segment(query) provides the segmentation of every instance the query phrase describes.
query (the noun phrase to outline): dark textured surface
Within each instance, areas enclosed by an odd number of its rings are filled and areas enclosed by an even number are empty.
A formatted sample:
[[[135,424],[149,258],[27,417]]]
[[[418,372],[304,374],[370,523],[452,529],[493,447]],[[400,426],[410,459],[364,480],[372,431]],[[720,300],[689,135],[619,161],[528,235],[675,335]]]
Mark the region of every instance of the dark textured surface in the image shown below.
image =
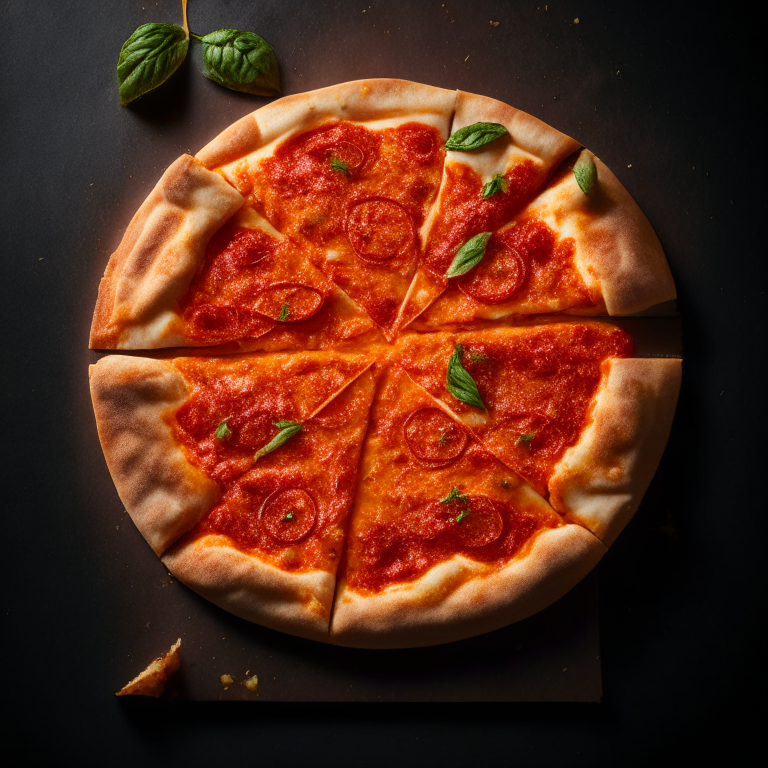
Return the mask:
[[[699,6],[688,15],[663,6],[598,3],[508,4],[497,2],[396,4],[375,2],[191,2],[190,25],[198,34],[229,25],[255,31],[274,44],[287,94],[361,77],[393,76],[494,96],[532,113],[587,145],[611,167],[648,216],[662,240],[678,285],[686,355],[683,390],[670,445],[640,511],[599,567],[604,698],[601,704],[283,705],[226,706],[159,702],[119,702],[105,694],[123,683],[117,668],[136,671],[160,651],[152,635],[170,644],[180,620],[192,635],[206,622],[224,627],[222,648],[252,631],[165,578],[120,506],[97,449],[85,383],[87,332],[99,277],[127,222],[165,167],[183,151],[194,150],[262,100],[226,91],[200,76],[198,50],[167,85],[126,109],[119,108],[114,66],[121,43],[139,23],[181,20],[176,1],[75,4],[5,2],[0,25],[2,86],[2,278],[7,355],[3,368],[5,601],[3,686],[13,738],[45,763],[207,765],[246,760],[250,763],[361,765],[448,765],[511,760],[528,765],[639,765],[661,756],[727,755],[733,765],[759,731],[754,693],[759,690],[763,495],[757,491],[764,449],[758,420],[765,411],[760,365],[764,343],[757,311],[765,305],[764,245],[757,228],[766,214],[760,158],[764,107],[759,95],[758,27],[753,20]],[[148,610],[171,588],[179,615],[157,629]],[[470,641],[462,669],[486,671],[494,662],[479,641]],[[302,643],[266,632],[264,642],[300,658]],[[151,625],[137,638],[136,616]],[[93,522],[113,518],[116,532]],[[503,632],[535,632],[524,624]],[[552,609],[568,616],[568,601]],[[477,683],[457,674],[457,686]],[[225,669],[238,679],[246,669]],[[420,682],[434,683],[422,668]],[[285,683],[301,690],[300,678]]]

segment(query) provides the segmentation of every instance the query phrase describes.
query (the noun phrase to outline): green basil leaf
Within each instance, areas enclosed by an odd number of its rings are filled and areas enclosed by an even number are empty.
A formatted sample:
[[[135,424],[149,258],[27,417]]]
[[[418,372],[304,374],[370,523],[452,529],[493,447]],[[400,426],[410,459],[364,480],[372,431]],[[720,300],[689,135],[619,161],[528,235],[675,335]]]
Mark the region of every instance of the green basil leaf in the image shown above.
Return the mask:
[[[519,444],[530,444],[532,440],[536,437],[534,432],[530,432],[519,436],[516,442]]]
[[[283,520],[285,521],[289,521],[294,519],[294,514],[293,512],[289,512],[284,516]]]
[[[454,486],[445,498],[441,499],[440,502],[442,504],[447,504],[455,500],[468,501],[468,496],[460,492],[456,486]]]
[[[460,129],[453,133],[445,143],[446,149],[461,151],[469,151],[478,149],[508,133],[507,129],[503,125],[496,123],[491,123],[479,122]]]
[[[287,319],[290,312],[288,303],[284,303],[281,309],[278,320],[281,322],[285,322]]]
[[[457,399],[467,404],[482,410],[487,410],[480,396],[476,383],[469,373],[465,370],[461,362],[461,357],[463,350],[462,346],[457,344],[447,366],[447,386],[451,394]]]
[[[329,161],[330,166],[333,170],[344,174],[345,175],[349,175],[349,170],[348,165],[344,162],[335,158],[336,157],[331,157]]]
[[[117,74],[121,106],[125,105],[162,84],[173,74],[186,57],[189,45],[189,39],[184,30],[176,25],[165,23],[150,23],[139,26],[122,46],[117,65]]]
[[[454,522],[459,523],[470,514],[470,510],[468,509],[463,509],[456,517]]]
[[[496,174],[491,181],[488,182],[483,186],[482,193],[483,198],[487,199],[500,192],[505,193],[508,191],[509,185],[509,181],[501,175]]]
[[[220,440],[225,441],[231,438],[232,432],[227,423],[227,422],[230,417],[226,417],[218,426],[215,431],[215,437]]]
[[[232,29],[222,29],[210,33],[202,37],[204,64],[203,74],[208,78],[230,89],[262,96],[274,96],[280,92],[280,81],[278,63],[273,49],[267,42],[254,33]]]
[[[302,430],[302,424],[286,420],[281,420],[273,424],[280,430],[276,436],[268,443],[256,452],[254,456],[254,463],[262,457],[270,453],[280,447],[289,439]]]
[[[487,244],[492,234],[491,232],[482,232],[468,240],[457,252],[451,264],[445,274],[446,278],[453,278],[465,274],[480,262],[484,256]]]
[[[573,168],[573,173],[580,188],[585,195],[589,195],[593,189],[597,179],[597,170],[593,159],[591,153],[585,150],[580,155]]]

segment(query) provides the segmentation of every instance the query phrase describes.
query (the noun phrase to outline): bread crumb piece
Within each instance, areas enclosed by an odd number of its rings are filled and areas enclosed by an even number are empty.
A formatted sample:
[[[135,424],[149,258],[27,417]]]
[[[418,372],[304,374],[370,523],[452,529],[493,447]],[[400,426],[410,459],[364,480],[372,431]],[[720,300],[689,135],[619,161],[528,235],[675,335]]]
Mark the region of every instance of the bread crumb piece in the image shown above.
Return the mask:
[[[627,167],[627,168],[631,168],[632,166],[632,164],[628,164]]]
[[[178,670],[180,663],[179,649],[181,644],[180,638],[171,647],[168,653],[152,662],[148,667],[116,693],[116,696],[134,695],[155,697],[159,697],[164,691],[165,685],[169,677]]]
[[[499,26],[499,22],[497,21],[490,21],[490,25],[494,27],[498,27]]]
[[[229,674],[225,674],[220,677],[220,681],[222,685],[226,686],[231,685],[234,681],[232,677]]]
[[[580,22],[579,17],[575,18],[573,23],[575,24],[579,24]]]
[[[258,686],[258,675],[254,675],[251,677],[247,678],[244,682],[245,687],[250,691],[255,692]]]

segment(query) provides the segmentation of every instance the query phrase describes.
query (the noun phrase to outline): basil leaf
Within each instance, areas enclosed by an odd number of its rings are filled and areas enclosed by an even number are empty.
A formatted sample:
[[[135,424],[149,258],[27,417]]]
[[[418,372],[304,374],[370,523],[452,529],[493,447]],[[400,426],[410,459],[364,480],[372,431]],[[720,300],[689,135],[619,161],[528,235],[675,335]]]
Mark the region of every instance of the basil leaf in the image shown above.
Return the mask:
[[[254,33],[232,29],[222,29],[210,33],[201,38],[203,46],[204,67],[203,72],[204,76],[230,89],[262,96],[274,96],[280,92],[280,81],[278,63],[273,49],[267,42]]]
[[[482,232],[468,240],[457,252],[451,264],[445,274],[446,278],[452,278],[465,274],[480,262],[484,256],[487,244],[492,234],[491,232]]]
[[[597,170],[591,154],[585,150],[580,155],[573,168],[573,173],[580,188],[585,195],[589,195],[594,187],[597,179]]]
[[[289,512],[284,516],[283,520],[285,521],[289,521],[294,519],[294,514],[293,512]]]
[[[275,422],[274,426],[280,430],[276,436],[268,443],[256,452],[254,456],[254,463],[262,457],[270,453],[280,447],[289,439],[302,430],[302,424],[286,420]]]
[[[231,438],[232,432],[227,423],[229,416],[220,423],[215,431],[215,437],[220,440],[225,441]]]
[[[121,106],[125,105],[162,84],[173,74],[186,57],[189,45],[189,39],[184,30],[176,25],[165,23],[150,23],[139,26],[122,46],[117,65],[117,74]]]
[[[482,193],[483,198],[487,199],[500,192],[505,193],[508,191],[509,185],[509,181],[501,175],[496,174],[491,181],[488,182],[483,186]]]
[[[455,500],[468,501],[468,496],[459,492],[458,488],[454,486],[446,497],[440,500],[440,504],[447,504]]]
[[[470,510],[466,509],[463,509],[456,517],[454,522],[459,523],[470,514]]]
[[[496,123],[489,123],[479,122],[460,129],[453,133],[449,138],[444,145],[447,149],[461,151],[469,151],[478,149],[508,133],[507,129],[503,125]]]
[[[461,362],[461,357],[463,350],[462,346],[457,344],[447,366],[447,386],[451,394],[457,399],[467,404],[482,410],[487,410],[480,396],[476,383],[469,373],[465,370]]]
[[[330,166],[333,170],[344,174],[345,175],[349,175],[349,171],[348,167],[346,163],[333,157],[331,157],[329,161]]]
[[[518,437],[516,442],[519,444],[530,444],[532,440],[536,437],[534,432],[529,432]]]
[[[284,303],[281,309],[278,320],[281,322],[285,322],[290,312],[288,303]]]

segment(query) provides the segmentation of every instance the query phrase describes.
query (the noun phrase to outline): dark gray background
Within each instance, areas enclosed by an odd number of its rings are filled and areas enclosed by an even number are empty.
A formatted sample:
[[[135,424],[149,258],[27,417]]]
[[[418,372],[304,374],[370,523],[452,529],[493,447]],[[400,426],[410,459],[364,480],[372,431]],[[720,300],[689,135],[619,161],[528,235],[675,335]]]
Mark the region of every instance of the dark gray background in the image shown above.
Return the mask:
[[[666,4],[534,3],[235,2],[191,0],[190,27],[199,34],[228,25],[258,32],[276,48],[286,94],[362,77],[398,77],[495,96],[539,117],[589,146],[615,171],[648,216],[662,240],[678,285],[686,341],[683,391],[670,444],[641,510],[599,567],[604,698],[601,704],[288,704],[226,705],[173,702],[119,702],[104,694],[124,682],[113,671],[124,662],[125,616],[140,613],[148,580],[156,591],[180,587],[155,576],[153,556],[134,556],[137,535],[124,515],[113,537],[93,523],[94,515],[120,510],[103,464],[94,460],[94,433],[85,384],[88,327],[99,278],[130,217],[166,166],[183,151],[194,150],[262,100],[224,90],[199,75],[199,49],[164,87],[124,110],[119,107],[114,68],[120,45],[143,21],[181,22],[179,2],[83,2],[4,3],[0,30],[2,153],[2,307],[7,346],[3,367],[3,445],[5,614],[3,687],[12,739],[49,764],[77,757],[79,764],[215,764],[243,759],[251,763],[454,765],[493,760],[538,765],[642,764],[655,757],[726,753],[735,762],[759,729],[753,697],[762,690],[760,637],[764,494],[758,494],[764,451],[763,321],[765,245],[757,230],[765,215],[762,157],[757,148],[764,129],[756,20],[700,5],[682,13]]]

